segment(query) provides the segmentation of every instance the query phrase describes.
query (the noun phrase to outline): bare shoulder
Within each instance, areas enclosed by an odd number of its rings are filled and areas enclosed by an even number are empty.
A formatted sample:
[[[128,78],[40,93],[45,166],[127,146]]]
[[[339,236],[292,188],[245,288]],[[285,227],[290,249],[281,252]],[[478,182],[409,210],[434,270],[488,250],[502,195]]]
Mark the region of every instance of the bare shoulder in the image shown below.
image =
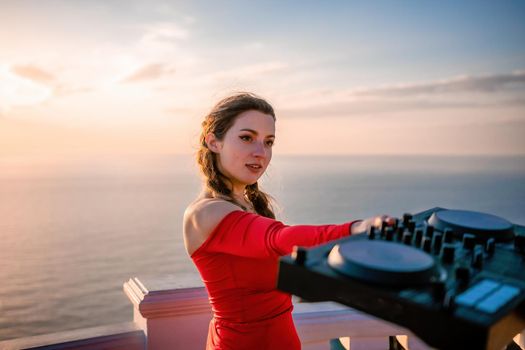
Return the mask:
[[[240,210],[239,207],[225,200],[217,198],[200,198],[189,205],[185,211],[183,221],[183,232],[186,249],[189,255],[190,255],[204,243],[217,225],[221,222],[224,217],[233,211]]]

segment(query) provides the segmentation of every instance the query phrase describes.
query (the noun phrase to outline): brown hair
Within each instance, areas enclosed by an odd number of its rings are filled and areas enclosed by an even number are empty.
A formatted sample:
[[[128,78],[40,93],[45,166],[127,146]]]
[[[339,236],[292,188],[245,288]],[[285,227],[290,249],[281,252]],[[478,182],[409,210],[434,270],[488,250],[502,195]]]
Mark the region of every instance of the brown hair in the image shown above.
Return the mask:
[[[220,197],[226,197],[228,201],[240,206],[245,210],[247,209],[236,201],[232,196],[232,191],[226,182],[231,182],[231,180],[221,173],[217,165],[217,155],[209,149],[206,143],[205,138],[208,133],[213,133],[218,140],[223,140],[226,133],[233,125],[238,115],[246,111],[255,110],[272,116],[274,120],[276,119],[273,107],[265,100],[251,93],[239,93],[234,95],[224,98],[215,105],[202,123],[202,128],[199,149],[197,153],[197,161],[204,176],[206,189],[211,192],[213,196]],[[260,215],[271,218],[275,218],[271,203],[271,197],[260,190],[257,182],[246,187],[245,194],[253,206],[255,211]]]

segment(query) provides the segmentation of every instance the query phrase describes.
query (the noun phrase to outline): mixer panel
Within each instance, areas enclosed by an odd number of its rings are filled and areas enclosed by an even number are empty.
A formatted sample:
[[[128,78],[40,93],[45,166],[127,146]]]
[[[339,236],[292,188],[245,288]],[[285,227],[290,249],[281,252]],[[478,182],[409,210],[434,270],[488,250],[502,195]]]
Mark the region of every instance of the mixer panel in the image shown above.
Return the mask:
[[[450,210],[442,208],[434,208],[414,215],[406,214],[392,227],[383,224],[381,228],[372,228],[367,232],[308,249],[297,247],[292,255],[281,258],[277,288],[311,301],[336,301],[408,328],[431,346],[442,349],[501,349],[512,340],[513,336],[525,328],[525,228],[493,215],[463,210]]]

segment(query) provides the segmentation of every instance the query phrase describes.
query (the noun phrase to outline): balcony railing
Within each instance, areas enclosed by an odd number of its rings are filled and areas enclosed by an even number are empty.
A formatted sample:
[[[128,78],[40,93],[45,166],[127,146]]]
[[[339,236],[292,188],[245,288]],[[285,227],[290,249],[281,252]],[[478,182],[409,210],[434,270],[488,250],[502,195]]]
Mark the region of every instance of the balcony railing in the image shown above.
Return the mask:
[[[211,310],[204,287],[182,276],[167,276],[160,278],[132,278],[124,284],[124,291],[132,303],[133,309],[133,321],[125,323],[76,330],[16,339],[0,342],[0,350],[29,349],[87,349],[127,350],[204,349],[211,314]],[[315,303],[296,302],[293,314],[295,324],[304,350],[314,350],[329,349],[329,339],[340,338],[344,348],[355,350],[388,349],[389,336],[395,335],[406,350],[430,349],[408,330],[357,311],[331,302]],[[513,338],[521,347],[525,348],[525,332]]]

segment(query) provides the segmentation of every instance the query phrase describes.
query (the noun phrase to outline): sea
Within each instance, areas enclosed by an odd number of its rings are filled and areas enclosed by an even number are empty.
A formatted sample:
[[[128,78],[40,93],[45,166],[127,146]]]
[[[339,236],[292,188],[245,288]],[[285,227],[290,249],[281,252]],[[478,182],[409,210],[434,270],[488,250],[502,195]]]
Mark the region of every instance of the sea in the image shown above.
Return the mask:
[[[198,274],[184,250],[182,238],[182,216],[185,208],[200,192],[201,180],[192,155],[160,155],[156,156],[107,156],[50,161],[43,159],[29,162],[18,159],[0,160],[0,327],[0,340],[128,321],[132,321],[132,305],[123,291],[123,283],[133,277],[174,275],[183,274],[198,281]],[[499,216],[517,224],[525,225],[525,156],[287,156],[275,156],[267,172],[260,180],[261,188],[275,198],[277,218],[289,225],[339,223],[386,213],[398,217],[406,213],[415,213],[435,207],[481,211]]]

